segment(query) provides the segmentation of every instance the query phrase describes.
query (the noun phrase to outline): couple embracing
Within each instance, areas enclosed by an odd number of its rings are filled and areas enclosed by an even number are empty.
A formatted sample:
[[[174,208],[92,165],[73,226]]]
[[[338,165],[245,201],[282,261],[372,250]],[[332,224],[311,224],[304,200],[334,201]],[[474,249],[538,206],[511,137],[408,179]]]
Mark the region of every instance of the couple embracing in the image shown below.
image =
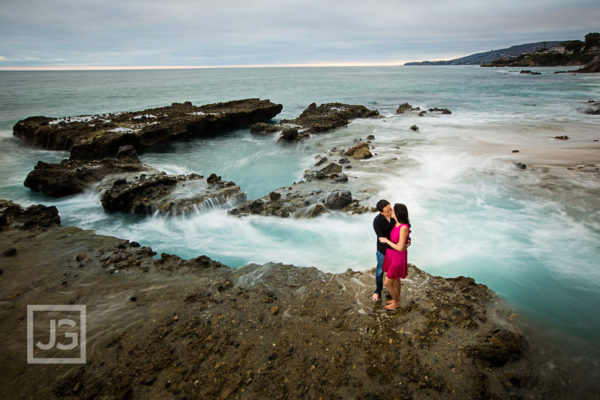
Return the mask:
[[[407,270],[407,248],[410,244],[410,224],[407,207],[403,204],[396,203],[393,208],[387,200],[380,200],[377,204],[378,215],[373,219],[373,227],[377,236],[377,247],[376,288],[372,297],[372,301],[380,301],[383,284],[393,298],[386,303],[385,308],[389,310],[400,308],[401,283],[400,279],[406,278]],[[384,271],[386,274],[385,281],[383,277]]]

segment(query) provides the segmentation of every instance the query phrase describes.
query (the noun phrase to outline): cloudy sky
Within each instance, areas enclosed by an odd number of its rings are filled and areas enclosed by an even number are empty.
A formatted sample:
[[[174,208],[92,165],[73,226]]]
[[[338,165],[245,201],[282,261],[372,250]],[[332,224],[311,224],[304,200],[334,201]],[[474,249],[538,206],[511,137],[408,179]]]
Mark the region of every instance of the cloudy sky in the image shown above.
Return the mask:
[[[550,40],[582,39],[586,33],[600,31],[600,3],[596,0],[373,0],[325,0],[321,1],[305,0],[170,0],[0,0],[0,68],[28,67],[195,66],[396,64],[417,60],[450,59],[478,52],[532,42]]]

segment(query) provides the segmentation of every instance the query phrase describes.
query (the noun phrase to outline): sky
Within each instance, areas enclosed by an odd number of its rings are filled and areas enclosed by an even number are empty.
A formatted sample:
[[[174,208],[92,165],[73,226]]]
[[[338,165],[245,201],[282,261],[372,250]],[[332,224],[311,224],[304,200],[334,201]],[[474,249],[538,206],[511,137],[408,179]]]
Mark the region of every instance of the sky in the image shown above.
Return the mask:
[[[475,53],[538,41],[583,39],[586,33],[600,31],[600,4],[598,0],[409,0],[343,0],[294,0],[211,0],[0,0],[0,69],[29,68],[88,68],[160,66],[181,67],[323,65],[400,65],[409,61],[451,59]]]

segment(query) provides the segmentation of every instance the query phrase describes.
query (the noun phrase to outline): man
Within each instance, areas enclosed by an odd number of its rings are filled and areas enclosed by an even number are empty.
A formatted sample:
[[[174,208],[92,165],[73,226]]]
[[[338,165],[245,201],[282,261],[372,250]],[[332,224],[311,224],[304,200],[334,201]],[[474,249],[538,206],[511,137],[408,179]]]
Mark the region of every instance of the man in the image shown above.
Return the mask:
[[[391,216],[392,212],[392,207],[388,201],[381,199],[376,206],[379,212],[373,221],[373,227],[377,237],[377,249],[376,253],[377,263],[375,279],[376,283],[376,289],[372,296],[372,301],[380,301],[383,284],[383,265],[386,251],[389,247],[386,243],[382,243],[379,241],[379,237],[389,238],[390,233],[396,222]]]

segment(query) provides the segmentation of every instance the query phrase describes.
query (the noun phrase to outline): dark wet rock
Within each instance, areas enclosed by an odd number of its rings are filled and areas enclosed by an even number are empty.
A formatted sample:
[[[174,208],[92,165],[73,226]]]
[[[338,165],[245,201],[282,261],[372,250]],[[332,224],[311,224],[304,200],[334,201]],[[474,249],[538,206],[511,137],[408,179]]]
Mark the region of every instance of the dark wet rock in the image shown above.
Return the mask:
[[[526,165],[526,164],[518,162],[519,163],[515,163],[515,165],[518,169],[525,170],[527,168]]]
[[[276,192],[271,192],[269,195],[270,200],[273,201],[277,201],[281,199],[281,194]]]
[[[342,166],[338,164],[334,163],[330,163],[325,167],[321,170],[317,171],[316,176],[317,179],[323,179],[334,178],[338,176],[338,175],[342,173]]]
[[[145,171],[149,172],[156,171],[150,167],[141,164],[133,147],[129,146],[120,149],[117,159],[107,158],[99,161],[65,160],[57,164],[48,163],[40,161],[28,175],[23,184],[32,190],[41,192],[49,196],[60,197],[80,193],[95,183],[109,176]]]
[[[561,136],[555,136],[554,139],[561,140],[565,141],[569,139],[569,137],[565,135]]]
[[[415,131],[415,132],[419,130],[419,127],[417,125],[413,125],[409,128],[414,131]]]
[[[304,172],[304,176],[307,181],[322,180],[328,180],[334,182],[347,182],[348,178],[342,171],[342,166],[338,164],[334,163],[330,163],[325,167],[321,169],[310,169]]]
[[[521,70],[520,73],[521,74],[537,75],[541,75],[541,72],[534,71],[528,70]]]
[[[448,109],[446,108],[442,108],[434,107],[436,108],[431,108],[427,111],[432,112],[441,112],[441,114],[445,115],[449,115],[453,113]]]
[[[55,225],[60,225],[60,219],[57,208],[53,206],[49,207],[42,205],[35,205],[25,208],[11,201],[0,199],[0,230],[13,227],[21,229],[38,228],[49,228]]]
[[[375,136],[373,135],[368,135],[367,138],[367,140],[374,140],[375,138]]]
[[[184,139],[214,135],[223,131],[251,125],[256,122],[267,122],[281,111],[282,105],[272,103],[268,100],[246,99],[222,103],[194,106],[191,102],[174,103],[170,106],[134,112],[63,118],[31,117],[17,122],[13,129],[14,135],[38,147],[54,150],[69,150],[71,159],[93,160],[115,155],[121,146],[130,145],[139,150],[145,147]]]
[[[183,176],[172,176],[164,174],[144,176],[134,179],[120,179],[114,182],[111,188],[105,191],[102,197],[102,205],[106,211],[119,211],[140,214],[152,214],[156,212],[169,215],[177,215],[222,205],[226,203],[235,203],[245,200],[245,194],[232,182],[224,181],[215,174],[211,174],[205,181],[203,176],[194,174]]]
[[[280,140],[295,142],[306,138],[313,134],[329,131],[347,125],[352,119],[361,118],[371,118],[380,116],[378,110],[370,110],[364,106],[360,105],[351,105],[339,103],[328,103],[317,106],[316,103],[311,103],[302,113],[299,117],[289,120],[282,120],[280,124],[274,125],[277,130],[281,130],[282,134]],[[261,126],[256,129],[265,129]]]
[[[396,113],[397,114],[402,114],[406,112],[407,111],[419,111],[420,109],[420,107],[414,107],[408,103],[403,103],[397,108]]]
[[[372,154],[369,149],[369,145],[365,142],[361,142],[354,146],[344,153],[345,156],[350,156],[356,159],[367,159],[372,157]]]
[[[250,132],[254,134],[270,134],[275,133],[281,130],[280,126],[266,123],[264,122],[257,122],[251,125]]]
[[[315,164],[315,166],[319,166],[323,164],[328,161],[327,157],[321,156],[323,157],[318,157],[319,161]]]
[[[352,202],[352,196],[350,191],[346,190],[341,191],[337,190],[331,193],[327,198],[325,205],[328,209],[337,210],[342,209],[347,206]]]
[[[314,102],[302,112],[298,118],[287,120],[282,120],[280,124],[287,125],[297,126],[303,129],[296,135],[287,140],[297,140],[302,139],[311,134],[329,131],[333,129],[348,125],[350,120],[358,118],[373,118],[379,116],[379,111],[375,110],[370,110],[364,106],[338,103],[328,103],[317,106]]]
[[[122,146],[117,150],[116,159],[121,162],[126,163],[133,164],[137,164],[141,163],[138,157],[137,152],[134,146],[130,145]]]
[[[217,182],[221,181],[221,177],[216,175],[217,174],[212,173],[207,179],[207,183],[209,184],[213,184]]]
[[[425,116],[427,113],[427,111],[422,111],[417,114],[421,117]]]
[[[340,164],[347,164],[351,162],[345,157],[343,157],[338,160],[339,165]]]
[[[589,115],[600,115],[600,101],[589,101],[588,104],[591,107],[586,108],[583,112]]]
[[[3,252],[3,256],[6,257],[12,257],[16,255],[17,253],[17,249],[13,247],[10,248]]]
[[[285,141],[297,141],[305,137],[306,137],[306,133],[302,132],[302,133],[296,128],[289,128],[289,127],[283,129],[281,135],[280,140]]]
[[[314,102],[303,111],[300,116],[293,120],[283,120],[282,123],[288,123],[301,126],[306,129],[308,133],[316,133],[328,131],[348,124],[350,120],[358,118],[371,118],[380,116],[378,110],[370,110],[364,106],[360,105],[351,105],[339,103],[328,103],[317,106]]]
[[[521,151],[517,150],[512,150],[512,153],[518,153]]]
[[[468,356],[482,360],[488,365],[494,367],[505,365],[507,362],[516,360],[522,355],[524,348],[524,337],[519,333],[503,329],[497,328],[484,337],[478,344],[465,347],[465,351]]]

